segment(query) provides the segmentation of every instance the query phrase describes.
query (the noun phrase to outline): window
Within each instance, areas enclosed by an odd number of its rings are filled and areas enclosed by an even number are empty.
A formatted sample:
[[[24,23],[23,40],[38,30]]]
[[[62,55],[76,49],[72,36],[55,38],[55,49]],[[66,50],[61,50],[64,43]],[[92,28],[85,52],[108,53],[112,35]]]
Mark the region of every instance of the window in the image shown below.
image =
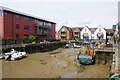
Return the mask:
[[[20,38],[19,37],[19,34],[16,34],[16,39]]]
[[[80,33],[78,32],[73,33],[76,35],[77,35]]]
[[[19,19],[21,17],[18,15],[16,15],[16,19]]]
[[[86,27],[85,29],[85,33],[87,31]]]
[[[83,33],[84,36],[89,36],[89,34],[87,33]]]
[[[46,22],[43,22],[43,25],[46,25]]]
[[[37,20],[35,19],[34,21],[36,25],[37,21]]]
[[[19,29],[20,25],[19,27],[19,24],[16,24],[16,29]]]
[[[48,23],[49,26],[51,26],[51,23]]]
[[[62,29],[63,33],[65,30],[63,27]]]
[[[101,31],[101,28],[99,28],[99,31]]]
[[[111,34],[111,32],[107,33],[110,34]]]
[[[94,34],[94,32],[91,33]]]
[[[8,15],[8,12],[5,12],[5,15]]]
[[[26,21],[29,21],[31,19],[27,17],[24,17],[25,22]]]
[[[0,10],[0,16],[2,16],[2,10]]]
[[[29,30],[29,26],[26,26],[25,24],[24,28],[25,30]]]

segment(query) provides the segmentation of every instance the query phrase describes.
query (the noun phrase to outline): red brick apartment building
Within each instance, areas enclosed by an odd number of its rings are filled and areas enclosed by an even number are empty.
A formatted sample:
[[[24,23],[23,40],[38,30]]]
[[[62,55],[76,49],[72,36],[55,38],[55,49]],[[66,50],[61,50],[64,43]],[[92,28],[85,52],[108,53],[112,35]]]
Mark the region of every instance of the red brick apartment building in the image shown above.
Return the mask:
[[[22,38],[23,36],[27,36],[31,35],[36,36],[40,39],[55,39],[55,31],[56,23],[42,19],[32,16],[31,15],[19,12],[5,7],[1,7],[0,5],[0,38],[5,39],[11,39]]]

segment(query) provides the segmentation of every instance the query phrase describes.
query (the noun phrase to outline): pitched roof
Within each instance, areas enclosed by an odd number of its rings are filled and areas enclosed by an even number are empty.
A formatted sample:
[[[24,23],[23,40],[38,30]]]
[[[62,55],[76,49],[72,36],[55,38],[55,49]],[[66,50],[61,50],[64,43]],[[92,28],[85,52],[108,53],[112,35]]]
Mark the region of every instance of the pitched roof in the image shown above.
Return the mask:
[[[114,33],[115,32],[114,29],[105,29],[107,33],[111,32],[109,33]]]
[[[85,27],[75,27],[70,29],[74,30],[73,31],[77,29],[81,30],[80,31]]]
[[[72,32],[72,28],[68,27],[65,27],[71,32]]]
[[[85,27],[79,27],[80,31],[81,30]]]
[[[89,28],[91,32],[95,32],[97,28]]]
[[[7,11],[18,14],[26,16],[40,20],[52,23],[57,24],[55,23],[44,19],[38,18],[40,17],[35,16],[25,13],[11,9],[6,7],[0,6],[0,9],[3,10]]]
[[[72,32],[72,29],[69,27],[63,25],[58,32],[63,28],[65,27],[68,31]]]

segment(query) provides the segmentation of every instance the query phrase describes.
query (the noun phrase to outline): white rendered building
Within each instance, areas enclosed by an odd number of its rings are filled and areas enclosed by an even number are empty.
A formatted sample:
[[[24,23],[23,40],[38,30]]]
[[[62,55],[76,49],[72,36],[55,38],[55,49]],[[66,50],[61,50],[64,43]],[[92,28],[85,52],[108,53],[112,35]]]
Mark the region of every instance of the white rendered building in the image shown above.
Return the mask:
[[[91,33],[90,28],[89,30],[88,26],[85,26],[81,31],[81,39],[92,39],[92,38],[91,35],[92,37]]]

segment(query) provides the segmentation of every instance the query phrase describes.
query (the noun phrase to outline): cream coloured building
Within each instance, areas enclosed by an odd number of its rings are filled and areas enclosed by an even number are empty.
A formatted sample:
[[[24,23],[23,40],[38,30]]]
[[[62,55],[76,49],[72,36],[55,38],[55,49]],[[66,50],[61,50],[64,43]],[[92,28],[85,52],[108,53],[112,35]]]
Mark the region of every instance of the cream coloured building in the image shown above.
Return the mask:
[[[90,30],[88,26],[85,26],[81,31],[81,39],[92,39],[92,35]]]

